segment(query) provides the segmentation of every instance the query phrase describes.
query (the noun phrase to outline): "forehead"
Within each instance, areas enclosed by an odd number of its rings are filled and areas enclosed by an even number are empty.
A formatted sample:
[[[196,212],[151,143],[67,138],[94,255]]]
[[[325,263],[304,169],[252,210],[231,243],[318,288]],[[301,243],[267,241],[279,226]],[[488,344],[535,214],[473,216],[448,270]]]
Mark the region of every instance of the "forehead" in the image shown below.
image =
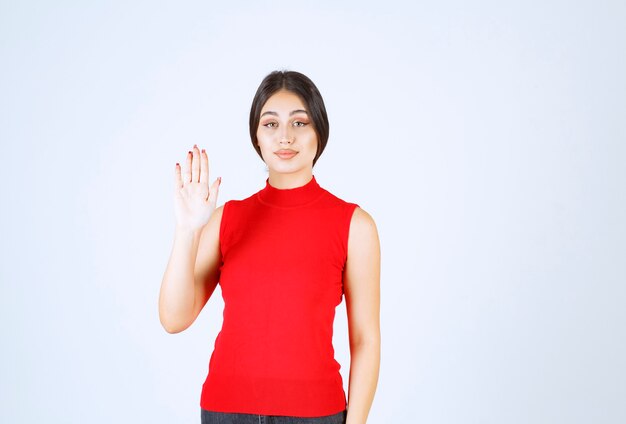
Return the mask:
[[[281,112],[289,113],[293,110],[300,109],[307,110],[306,106],[300,97],[296,94],[290,91],[284,90],[279,90],[270,97],[263,106],[261,113],[268,111]]]

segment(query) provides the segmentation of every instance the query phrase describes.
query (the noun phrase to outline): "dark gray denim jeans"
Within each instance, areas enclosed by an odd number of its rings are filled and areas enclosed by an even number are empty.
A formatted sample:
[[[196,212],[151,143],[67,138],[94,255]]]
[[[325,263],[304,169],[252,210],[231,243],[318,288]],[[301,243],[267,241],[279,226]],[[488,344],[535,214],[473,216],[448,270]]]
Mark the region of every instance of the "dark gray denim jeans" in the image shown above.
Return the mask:
[[[201,424],[345,424],[347,411],[343,411],[333,415],[318,417],[302,417],[280,416],[271,416],[251,414],[214,412],[201,409]]]

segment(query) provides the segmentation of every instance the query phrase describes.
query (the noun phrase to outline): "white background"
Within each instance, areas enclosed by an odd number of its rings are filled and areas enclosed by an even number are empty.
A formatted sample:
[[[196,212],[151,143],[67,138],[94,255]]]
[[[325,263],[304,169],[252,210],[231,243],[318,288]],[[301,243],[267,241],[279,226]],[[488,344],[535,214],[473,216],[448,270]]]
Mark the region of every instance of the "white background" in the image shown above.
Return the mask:
[[[221,324],[221,298],[218,290],[193,326],[179,335],[168,335],[160,326],[157,310],[158,291],[172,244],[174,166],[196,142],[210,153],[211,178],[224,177],[218,204],[250,195],[265,185],[265,168],[250,144],[247,122],[251,100],[261,79],[273,69],[292,69],[308,74],[324,95],[331,123],[330,144],[313,171],[322,186],[345,200],[356,202],[377,220],[382,246],[382,359],[380,380],[369,423],[626,423],[626,56],[626,4],[621,1],[481,1],[421,2],[121,2],[68,2],[2,1],[0,8],[1,265],[0,270],[0,423],[199,423],[199,398],[215,336]],[[349,364],[344,305],[337,310],[335,342],[345,381]]]

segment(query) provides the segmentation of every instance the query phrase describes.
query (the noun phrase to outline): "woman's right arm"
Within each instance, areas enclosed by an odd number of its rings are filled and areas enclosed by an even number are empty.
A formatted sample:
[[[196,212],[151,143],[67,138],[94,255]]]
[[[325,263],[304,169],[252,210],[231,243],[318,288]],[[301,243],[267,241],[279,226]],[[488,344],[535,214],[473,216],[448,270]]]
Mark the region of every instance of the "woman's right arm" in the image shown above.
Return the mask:
[[[218,191],[221,180],[219,177],[209,188],[208,183],[208,159],[205,151],[194,145],[193,151],[188,152],[186,172],[182,176],[180,166],[176,163],[175,205],[176,223],[173,247],[162,281],[159,297],[159,315],[162,326],[168,333],[178,333],[189,327],[195,320],[213,292],[218,282],[220,261],[219,233],[223,207],[215,208]]]
[[[220,254],[219,243],[219,231],[223,206],[214,211],[205,227],[201,230],[193,231],[177,228],[175,232],[173,248],[162,280],[159,301],[159,313],[161,324],[168,333],[177,333],[186,329],[194,322],[216,287],[219,277]]]

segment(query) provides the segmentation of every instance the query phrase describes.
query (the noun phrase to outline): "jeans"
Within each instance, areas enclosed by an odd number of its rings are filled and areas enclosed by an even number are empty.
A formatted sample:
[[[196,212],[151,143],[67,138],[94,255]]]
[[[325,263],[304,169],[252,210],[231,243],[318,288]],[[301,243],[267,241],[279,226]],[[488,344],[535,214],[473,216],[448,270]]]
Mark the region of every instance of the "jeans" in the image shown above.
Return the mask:
[[[333,415],[318,417],[302,417],[280,416],[271,416],[251,414],[214,412],[201,409],[201,424],[344,424],[346,419],[347,411],[343,411]]]

